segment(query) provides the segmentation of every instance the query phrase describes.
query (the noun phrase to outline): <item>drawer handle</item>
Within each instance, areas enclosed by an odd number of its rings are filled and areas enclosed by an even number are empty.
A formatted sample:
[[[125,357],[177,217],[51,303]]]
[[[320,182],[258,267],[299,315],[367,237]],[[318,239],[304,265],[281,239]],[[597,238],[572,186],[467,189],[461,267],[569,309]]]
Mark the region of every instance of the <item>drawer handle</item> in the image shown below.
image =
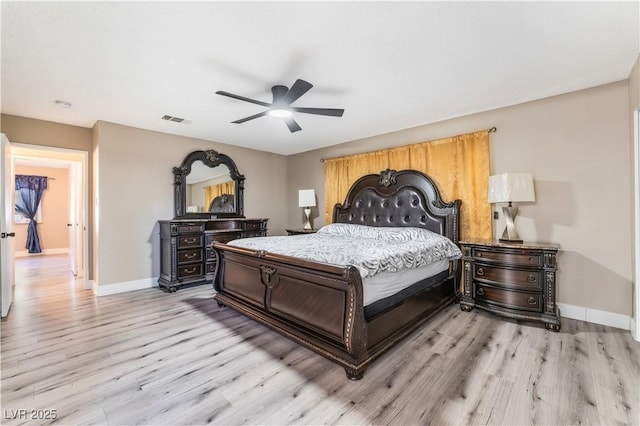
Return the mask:
[[[192,253],[191,255],[187,254],[185,254],[185,258],[190,259],[196,258],[195,257],[199,254],[197,253]]]
[[[187,239],[189,240],[185,239],[185,242],[189,244],[194,243],[197,241],[197,238],[193,237],[195,238]]]
[[[536,258],[534,257],[530,257],[527,259],[531,262],[535,262],[536,260]]]
[[[528,304],[532,305],[536,305],[536,300],[533,296],[529,297],[527,301],[528,303]]]
[[[536,282],[536,276],[532,274],[528,275],[527,281],[530,283],[532,283]]]
[[[193,268],[186,270],[188,269],[185,269],[185,273],[192,273],[196,271],[196,267],[193,267]]]
[[[479,257],[483,257],[483,255],[480,251],[477,255]]]
[[[478,293],[476,294],[482,296],[484,295],[484,291],[483,288],[478,288],[476,293]]]
[[[476,272],[478,276],[484,276],[484,272],[483,268],[479,267],[481,268],[478,268]]]

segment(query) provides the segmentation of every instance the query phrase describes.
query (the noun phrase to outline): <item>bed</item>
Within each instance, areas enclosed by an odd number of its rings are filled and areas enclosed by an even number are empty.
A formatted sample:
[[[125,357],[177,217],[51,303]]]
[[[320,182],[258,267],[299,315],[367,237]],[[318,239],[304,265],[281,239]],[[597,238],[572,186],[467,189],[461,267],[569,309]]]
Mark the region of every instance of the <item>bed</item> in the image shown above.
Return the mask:
[[[455,301],[459,294],[460,266],[459,255],[451,255],[435,274],[412,276],[403,288],[391,295],[376,296],[377,300],[365,303],[365,293],[371,294],[369,279],[358,265],[343,266],[257,248],[255,239],[244,239],[248,246],[242,247],[236,242],[214,243],[217,260],[214,298],[220,306],[227,306],[280,333],[343,367],[349,380],[361,379],[371,362],[388,350],[438,312]],[[459,241],[459,217],[460,201],[444,202],[433,180],[419,171],[407,170],[400,171],[386,170],[378,174],[366,175],[357,180],[348,191],[344,203],[334,206],[330,233],[352,228],[381,233],[387,238],[387,233],[434,234],[445,237],[456,249]],[[317,238],[326,232],[323,227],[316,235],[301,235],[285,237],[265,237],[294,239]],[[395,273],[392,268],[380,272],[387,274],[387,283],[399,281],[388,275]]]

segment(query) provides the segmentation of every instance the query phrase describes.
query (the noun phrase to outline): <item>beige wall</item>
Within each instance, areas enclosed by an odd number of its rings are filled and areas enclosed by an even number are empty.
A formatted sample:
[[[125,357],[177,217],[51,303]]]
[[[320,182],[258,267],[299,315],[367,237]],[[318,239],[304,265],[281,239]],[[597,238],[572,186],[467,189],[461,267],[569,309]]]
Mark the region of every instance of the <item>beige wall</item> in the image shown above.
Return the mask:
[[[268,217],[269,236],[285,234],[287,192],[287,164],[284,156],[191,138],[138,129],[106,122],[98,122],[95,127],[94,153],[97,159],[95,183],[97,196],[93,204],[97,206],[96,252],[98,269],[96,273],[96,281],[100,286],[157,277],[159,273],[159,231],[157,220],[173,218],[173,179],[172,168],[178,166],[189,153],[196,150],[214,149],[231,157],[237,165],[240,173],[245,175],[245,217]]]
[[[16,165],[14,171],[16,175],[48,176],[47,188],[43,195],[41,203],[42,213],[42,222],[37,224],[37,230],[43,252],[50,250],[69,249],[69,231],[67,225],[69,214],[69,170],[61,168],[37,167]],[[15,245],[15,253],[26,254],[25,244],[27,235],[27,224],[14,224],[13,229],[16,234]]]
[[[536,187],[536,203],[522,207],[517,222],[520,235],[526,240],[559,243],[563,249],[559,259],[558,300],[562,303],[622,314],[630,315],[632,302],[632,273],[630,248],[632,244],[631,219],[632,206],[630,201],[632,171],[629,161],[629,85],[627,80],[603,86],[536,101],[355,141],[288,157],[289,174],[288,207],[289,227],[301,227],[302,214],[297,206],[296,191],[302,188],[315,188],[320,206],[314,209],[314,227],[321,227],[324,192],[322,159],[425,141],[496,127],[498,132],[490,134],[491,172],[524,171],[533,173]],[[494,236],[502,232],[505,223],[500,219],[494,226]]]

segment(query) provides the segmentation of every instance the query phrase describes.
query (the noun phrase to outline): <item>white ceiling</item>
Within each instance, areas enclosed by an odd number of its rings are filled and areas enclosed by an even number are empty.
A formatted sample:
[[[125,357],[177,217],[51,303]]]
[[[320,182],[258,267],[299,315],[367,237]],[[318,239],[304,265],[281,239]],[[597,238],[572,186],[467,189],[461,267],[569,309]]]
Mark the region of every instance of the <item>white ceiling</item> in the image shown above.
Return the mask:
[[[286,155],[626,79],[639,53],[639,2],[243,2],[2,2],[2,77],[1,112],[92,128],[98,120],[247,147]],[[296,113],[295,118],[304,130],[292,134],[278,118],[266,116],[238,125],[229,122],[263,111],[260,106],[216,95],[215,91],[222,90],[271,103],[271,85],[290,85],[299,77],[315,85],[293,105],[346,109],[341,118]],[[187,119],[182,124],[160,120],[163,114]],[[72,108],[56,107],[54,100],[70,101]]]

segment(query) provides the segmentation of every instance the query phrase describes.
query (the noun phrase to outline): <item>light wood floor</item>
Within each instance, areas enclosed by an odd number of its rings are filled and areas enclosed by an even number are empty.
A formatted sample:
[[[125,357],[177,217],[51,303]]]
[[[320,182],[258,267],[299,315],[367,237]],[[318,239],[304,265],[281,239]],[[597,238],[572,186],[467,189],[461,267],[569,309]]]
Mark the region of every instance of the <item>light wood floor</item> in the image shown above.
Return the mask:
[[[213,291],[209,286],[186,288],[172,294],[152,289],[97,298],[77,285],[67,269],[66,256],[49,256],[18,260],[16,297],[9,315],[1,324],[2,380],[2,424],[49,424],[51,420],[29,419],[55,409],[58,424],[70,425],[91,424],[109,425],[254,424],[507,424],[512,425],[639,424],[640,344],[623,330],[563,319],[561,333],[548,332],[541,326],[520,324],[477,310],[467,313],[453,305],[370,366],[363,379],[352,383],[338,366],[226,308],[219,308],[212,299]]]

